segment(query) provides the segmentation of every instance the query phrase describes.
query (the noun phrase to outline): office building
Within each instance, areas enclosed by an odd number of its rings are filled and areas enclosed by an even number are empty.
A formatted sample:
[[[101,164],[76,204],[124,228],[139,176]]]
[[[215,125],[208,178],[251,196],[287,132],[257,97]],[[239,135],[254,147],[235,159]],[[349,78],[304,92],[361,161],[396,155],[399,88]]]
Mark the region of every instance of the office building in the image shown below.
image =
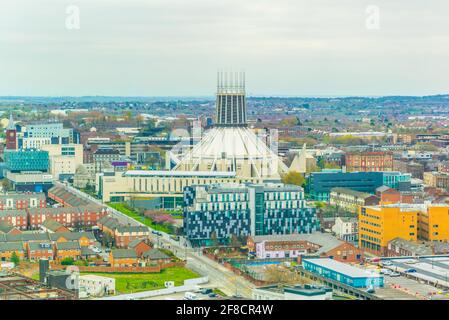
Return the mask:
[[[65,180],[69,178],[74,176],[76,170],[83,162],[83,146],[80,144],[48,144],[42,146],[41,149],[48,152],[49,156],[49,166],[50,172],[56,180]]]
[[[418,238],[418,207],[411,205],[400,205],[372,206],[362,207],[359,214],[359,247],[368,252],[379,255],[385,255],[388,243],[393,239],[399,237],[411,241],[416,241]]]

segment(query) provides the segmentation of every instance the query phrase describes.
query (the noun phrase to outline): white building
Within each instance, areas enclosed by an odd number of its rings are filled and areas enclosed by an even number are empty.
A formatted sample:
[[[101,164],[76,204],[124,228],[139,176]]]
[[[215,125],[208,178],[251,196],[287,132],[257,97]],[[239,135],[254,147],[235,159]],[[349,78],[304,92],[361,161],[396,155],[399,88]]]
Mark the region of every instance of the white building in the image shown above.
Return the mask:
[[[115,293],[115,279],[113,278],[106,277],[94,275],[81,275],[79,278],[79,286],[85,289],[85,290],[89,296],[93,296],[97,297],[106,295],[110,295]]]
[[[358,228],[358,223],[357,218],[337,217],[334,225],[332,228],[332,232],[334,232],[336,236],[340,239],[348,242],[353,243],[357,242]]]
[[[171,152],[172,159],[176,164],[174,171],[227,172],[236,172],[236,176],[240,178],[280,178],[281,174],[285,173],[289,170],[277,155],[277,140],[275,135],[270,136],[270,147],[266,143],[263,137],[254,133],[248,126],[246,108],[245,79],[242,73],[219,75],[216,98],[216,125],[202,136],[200,128],[194,132],[194,140],[200,140],[193,148],[179,159]]]
[[[306,285],[302,286],[284,286],[272,285],[263,287],[255,288],[252,291],[252,298],[255,300],[332,300],[332,289],[327,287],[319,286]]]
[[[83,144],[48,144],[42,146],[40,150],[48,151],[49,153],[50,171],[55,179],[60,179],[62,175],[74,175],[78,166],[82,165],[83,161]]]

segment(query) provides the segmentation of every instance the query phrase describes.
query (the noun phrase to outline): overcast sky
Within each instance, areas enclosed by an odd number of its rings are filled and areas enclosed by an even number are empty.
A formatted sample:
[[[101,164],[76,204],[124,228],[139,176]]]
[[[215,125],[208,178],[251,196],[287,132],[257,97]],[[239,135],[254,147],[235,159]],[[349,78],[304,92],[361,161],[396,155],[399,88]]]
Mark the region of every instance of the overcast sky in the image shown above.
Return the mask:
[[[246,74],[247,90],[250,95],[419,95],[449,93],[449,1],[445,0],[167,0],[0,0],[0,95],[104,95],[141,96],[214,95],[217,69],[245,70]],[[67,7],[72,5],[79,7],[80,29],[66,28]],[[369,29],[373,11],[366,12],[369,5],[378,6],[380,20],[379,29]]]

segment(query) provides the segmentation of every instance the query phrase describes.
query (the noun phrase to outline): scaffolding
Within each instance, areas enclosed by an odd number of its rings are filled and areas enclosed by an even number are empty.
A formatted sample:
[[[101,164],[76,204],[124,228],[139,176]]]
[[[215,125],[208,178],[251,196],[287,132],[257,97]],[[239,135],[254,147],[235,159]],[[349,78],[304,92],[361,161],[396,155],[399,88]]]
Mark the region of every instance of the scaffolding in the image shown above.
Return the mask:
[[[35,280],[16,273],[12,273],[0,272],[0,300],[76,300],[78,295],[74,292],[57,288],[51,288]]]

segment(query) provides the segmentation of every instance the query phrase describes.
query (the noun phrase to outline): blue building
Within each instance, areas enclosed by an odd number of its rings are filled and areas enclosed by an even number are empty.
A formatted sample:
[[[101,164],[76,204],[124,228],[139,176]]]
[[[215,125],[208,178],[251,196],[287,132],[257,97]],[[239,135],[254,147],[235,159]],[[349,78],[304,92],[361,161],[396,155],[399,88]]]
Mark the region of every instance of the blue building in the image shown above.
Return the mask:
[[[48,151],[36,150],[28,149],[26,150],[5,150],[4,155],[4,159],[7,170],[11,172],[36,171],[43,172],[47,172],[49,168],[49,155]]]
[[[306,192],[309,198],[316,201],[329,201],[331,189],[339,187],[351,189],[355,191],[364,192],[374,194],[376,189],[383,185],[402,191],[409,191],[411,186],[411,175],[398,172],[343,172],[340,170],[324,170],[321,172],[315,172],[310,174],[307,179]]]
[[[224,244],[228,244],[233,235],[245,240],[250,235],[265,235],[301,233],[311,233],[319,229],[319,222],[317,218],[315,208],[306,206],[303,191],[301,187],[279,184],[268,184],[258,185],[252,184],[230,185],[223,184],[219,185],[211,185],[189,186],[184,189],[184,210],[183,214],[185,235],[193,245],[210,245],[215,241]]]
[[[371,270],[366,270],[359,268],[328,258],[311,258],[311,259],[302,259],[302,267],[306,270],[321,276],[356,288],[379,287],[384,287],[384,277],[377,273]]]
[[[371,193],[375,193],[375,189],[383,185],[383,176],[382,172],[343,172],[334,170],[330,171],[315,172],[310,174],[307,180],[306,189],[309,198],[318,201],[329,201],[331,189],[341,187],[350,189],[361,192]]]

